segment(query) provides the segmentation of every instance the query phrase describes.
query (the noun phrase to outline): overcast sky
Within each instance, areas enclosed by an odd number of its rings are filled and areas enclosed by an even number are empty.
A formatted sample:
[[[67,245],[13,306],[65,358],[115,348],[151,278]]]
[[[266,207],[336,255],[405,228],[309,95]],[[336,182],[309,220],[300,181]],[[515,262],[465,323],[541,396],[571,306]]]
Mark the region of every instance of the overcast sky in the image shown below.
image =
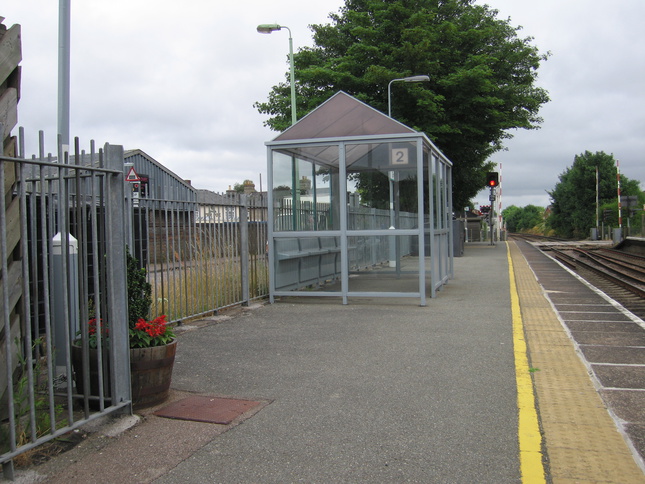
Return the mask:
[[[255,27],[261,23],[277,23],[291,27],[295,50],[313,44],[309,24],[328,23],[328,13],[337,12],[345,1],[249,0],[236,2],[145,0],[71,0],[71,132],[86,147],[92,138],[101,147],[105,142],[143,151],[198,188],[221,191],[248,178],[266,188],[266,142],[278,135],[262,125],[266,118],[253,108],[254,101],[265,101],[272,86],[284,80],[288,69],[288,31],[259,35]],[[549,90],[551,101],[540,111],[544,121],[541,130],[517,131],[506,144],[508,150],[492,157],[502,165],[502,205],[546,205],[560,174],[573,163],[574,156],[587,150],[611,152],[620,162],[621,173],[645,186],[645,0],[493,0],[479,1],[499,10],[499,17],[523,28],[520,37],[534,36],[533,45],[553,55],[540,68],[538,85]],[[19,106],[19,126],[25,127],[30,153],[34,151],[38,130],[45,130],[48,150],[54,152],[57,115],[58,0],[7,0],[0,9],[5,25],[22,24],[22,91]],[[488,192],[482,192],[475,201],[488,205]]]

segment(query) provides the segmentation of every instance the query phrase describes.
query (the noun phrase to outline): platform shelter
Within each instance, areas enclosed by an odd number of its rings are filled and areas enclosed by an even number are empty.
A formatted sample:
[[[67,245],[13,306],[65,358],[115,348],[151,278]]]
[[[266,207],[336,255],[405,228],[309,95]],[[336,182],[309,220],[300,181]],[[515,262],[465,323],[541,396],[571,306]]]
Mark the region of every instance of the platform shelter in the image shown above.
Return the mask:
[[[270,301],[277,296],[340,297],[345,305],[350,297],[376,298],[385,297],[418,298],[422,306],[453,276],[451,161],[422,133],[408,127],[341,91],[271,141],[266,143],[268,149]]]

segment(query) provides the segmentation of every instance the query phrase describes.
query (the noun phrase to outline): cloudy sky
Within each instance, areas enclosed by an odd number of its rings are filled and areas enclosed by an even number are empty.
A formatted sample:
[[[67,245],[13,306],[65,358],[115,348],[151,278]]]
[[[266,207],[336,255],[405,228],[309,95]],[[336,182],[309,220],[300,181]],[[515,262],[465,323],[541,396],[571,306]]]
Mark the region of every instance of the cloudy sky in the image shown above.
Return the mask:
[[[327,23],[329,13],[338,11],[345,1],[255,0],[216,3],[211,0],[184,0],[180,2],[164,0],[72,0],[71,95],[71,135],[80,137],[83,147],[91,140],[123,145],[125,149],[139,148],[183,178],[190,179],[195,187],[221,191],[245,179],[266,183],[266,142],[277,135],[262,125],[266,118],[253,108],[254,101],[265,101],[272,86],[284,80],[288,69],[288,31],[259,35],[255,27],[261,23],[277,23],[291,27],[295,50],[312,44],[310,24]],[[539,85],[550,92],[551,101],[540,111],[544,121],[541,130],[519,131],[506,143],[508,150],[492,157],[502,165],[502,206],[548,205],[548,193],[558,181],[558,175],[573,163],[574,156],[587,150],[611,152],[620,161],[621,173],[645,185],[645,44],[645,1],[641,0],[494,0],[477,0],[498,10],[500,19],[510,18],[513,26],[523,26],[520,37],[532,36],[540,51],[553,54],[540,70]],[[45,130],[48,150],[54,152],[57,115],[58,0],[7,0],[0,10],[6,26],[22,25],[22,95],[19,105],[19,125],[25,128],[30,152],[34,152],[38,130]],[[488,194],[482,191],[475,201],[488,205]]]

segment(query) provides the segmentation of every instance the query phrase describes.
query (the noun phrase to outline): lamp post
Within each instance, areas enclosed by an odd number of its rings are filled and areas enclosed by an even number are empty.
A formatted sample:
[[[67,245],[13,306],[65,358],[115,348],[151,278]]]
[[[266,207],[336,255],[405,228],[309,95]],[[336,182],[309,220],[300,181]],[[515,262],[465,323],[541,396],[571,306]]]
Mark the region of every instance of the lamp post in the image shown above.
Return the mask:
[[[70,0],[59,0],[59,29],[58,52],[58,110],[57,114],[58,128],[58,133],[61,137],[63,148],[62,158],[58,162],[63,163],[69,161],[64,159],[65,153],[69,152],[70,106],[70,27],[71,21],[70,4]]]
[[[290,77],[291,99],[292,124],[295,124],[297,120],[296,113],[296,104],[295,83],[294,68],[293,45],[291,30],[285,26],[277,24],[262,24],[257,27],[258,33],[269,34],[275,31],[278,31],[284,28],[288,30],[289,34],[289,44],[290,66]]]
[[[293,45],[291,30],[285,26],[277,24],[260,24],[257,28],[257,33],[268,34],[283,29],[287,29],[289,33],[289,49],[290,71],[291,108],[292,126],[297,122],[294,66]],[[292,222],[294,231],[299,229],[298,219],[299,193],[298,188],[299,176],[298,163],[294,155],[292,157]]]
[[[389,82],[388,87],[388,117],[391,117],[391,87],[394,82],[404,82],[408,83],[427,82],[430,80],[429,75],[417,75],[408,77],[394,79]],[[395,230],[394,190],[394,186],[396,174],[394,170],[390,170],[388,175],[389,181],[389,197],[390,219],[390,229]],[[390,254],[389,267],[396,267],[397,263],[396,250],[396,241],[395,236],[390,236],[390,247],[389,252]]]
[[[397,82],[415,83],[420,82],[428,82],[430,79],[428,75],[416,75],[416,76],[394,79],[389,82],[388,87],[388,116],[391,117],[391,87],[392,83]]]

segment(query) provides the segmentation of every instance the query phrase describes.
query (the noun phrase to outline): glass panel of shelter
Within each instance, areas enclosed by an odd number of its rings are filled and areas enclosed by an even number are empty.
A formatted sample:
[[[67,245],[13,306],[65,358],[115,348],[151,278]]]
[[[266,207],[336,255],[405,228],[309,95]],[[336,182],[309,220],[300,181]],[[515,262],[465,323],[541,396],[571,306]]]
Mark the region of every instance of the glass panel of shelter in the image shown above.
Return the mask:
[[[418,211],[416,142],[389,142],[385,143],[377,143],[346,145],[348,204],[348,230],[371,230],[395,228],[414,228]],[[415,221],[410,224],[411,218]],[[370,218],[365,217],[369,214]]]
[[[346,144],[346,165],[348,200],[347,205],[347,229],[352,234],[348,239],[349,292],[366,294],[382,292],[413,293],[418,292],[418,277],[419,273],[418,256],[419,236],[412,234],[401,235],[390,231],[418,229],[417,141],[400,140],[392,141]],[[371,231],[365,235],[357,235],[358,231]],[[373,231],[384,231],[374,235]]]
[[[273,160],[273,209],[274,231],[315,231],[340,230],[339,209],[340,203],[338,185],[338,145],[324,146],[300,147],[274,151]]]
[[[358,235],[354,231],[418,230],[418,197],[417,146],[419,139],[339,144],[319,144],[275,149],[272,156],[273,224],[275,238],[276,290],[317,291],[341,293],[341,271],[340,236],[324,237],[324,231],[350,231],[352,236],[347,237],[347,273],[350,278],[347,283],[350,294],[389,293],[419,293],[419,234],[395,234],[387,233]],[[343,147],[344,151],[346,180],[341,185],[339,177],[340,151]],[[424,148],[424,192],[426,192],[429,163],[428,150]],[[339,209],[346,208],[347,227],[341,230]],[[309,236],[286,237],[286,232],[323,232]],[[425,219],[429,220],[428,205],[436,205],[425,199]],[[430,253],[426,241],[426,257]],[[345,197],[338,196],[344,191]]]

